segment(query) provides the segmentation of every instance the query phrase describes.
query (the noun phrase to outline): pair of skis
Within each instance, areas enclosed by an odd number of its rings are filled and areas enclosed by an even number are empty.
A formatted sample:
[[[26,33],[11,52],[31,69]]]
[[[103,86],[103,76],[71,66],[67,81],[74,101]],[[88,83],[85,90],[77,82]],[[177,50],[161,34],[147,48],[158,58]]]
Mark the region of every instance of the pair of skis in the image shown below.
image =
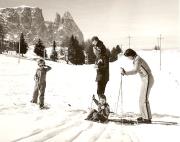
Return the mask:
[[[163,121],[157,121],[155,120],[150,122],[152,123],[145,123],[136,121],[138,120],[129,119],[125,119],[121,118],[123,119],[108,119],[108,122],[113,122],[117,124],[126,125],[138,125],[142,124],[153,125],[155,124],[160,125],[171,125],[180,126],[180,124],[176,123],[178,122]]]

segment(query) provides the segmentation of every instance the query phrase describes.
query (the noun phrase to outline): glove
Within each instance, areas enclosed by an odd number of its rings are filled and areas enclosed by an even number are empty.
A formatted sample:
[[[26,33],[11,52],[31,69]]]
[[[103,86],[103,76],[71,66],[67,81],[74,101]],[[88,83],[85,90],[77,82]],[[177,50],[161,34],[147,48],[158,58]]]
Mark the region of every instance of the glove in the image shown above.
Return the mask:
[[[102,111],[104,108],[105,110],[105,106],[101,106]]]
[[[93,95],[92,99],[94,100],[95,99],[95,95]]]
[[[35,74],[34,76],[34,81],[37,81],[38,79],[38,78]]]
[[[102,59],[99,59],[97,63],[98,64],[103,63]]]
[[[123,75],[123,77],[126,73],[124,69],[125,68],[121,68],[121,75]]]

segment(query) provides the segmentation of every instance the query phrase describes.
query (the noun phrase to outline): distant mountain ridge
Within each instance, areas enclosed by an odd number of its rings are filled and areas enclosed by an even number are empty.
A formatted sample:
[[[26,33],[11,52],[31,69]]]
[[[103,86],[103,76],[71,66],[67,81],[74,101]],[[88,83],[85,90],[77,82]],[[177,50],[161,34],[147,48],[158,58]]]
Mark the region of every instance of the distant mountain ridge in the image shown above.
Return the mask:
[[[73,18],[70,13],[70,12],[66,11],[61,18],[60,13],[56,13],[56,16],[54,21],[45,21],[43,16],[42,9],[36,7],[22,6],[18,6],[20,7],[2,8],[0,10],[0,16],[4,22],[5,27],[6,26],[8,34],[7,35],[7,39],[12,40],[16,40],[16,42],[19,38],[20,33],[23,32],[28,43],[34,43],[39,37],[46,45],[52,44],[52,41],[55,40],[60,43],[62,42],[63,38],[73,35],[77,37],[77,39],[81,42],[85,41],[84,40],[83,34],[75,22]]]

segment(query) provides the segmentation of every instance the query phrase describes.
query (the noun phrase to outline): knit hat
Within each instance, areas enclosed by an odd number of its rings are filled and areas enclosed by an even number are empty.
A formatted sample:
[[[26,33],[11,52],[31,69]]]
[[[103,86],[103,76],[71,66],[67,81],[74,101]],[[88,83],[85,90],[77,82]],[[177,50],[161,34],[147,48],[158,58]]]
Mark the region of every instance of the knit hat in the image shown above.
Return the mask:
[[[43,59],[39,59],[38,62],[39,67],[40,65],[45,64],[45,61]]]
[[[93,36],[91,40],[91,41],[95,41],[93,40],[98,41],[99,41],[99,38],[97,36]]]

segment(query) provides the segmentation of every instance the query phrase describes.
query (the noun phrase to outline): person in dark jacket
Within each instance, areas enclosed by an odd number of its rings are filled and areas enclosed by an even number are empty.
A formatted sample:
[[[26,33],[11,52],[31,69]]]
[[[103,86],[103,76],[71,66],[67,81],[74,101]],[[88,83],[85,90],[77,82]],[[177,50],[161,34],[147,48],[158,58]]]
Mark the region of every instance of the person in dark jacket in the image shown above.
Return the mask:
[[[89,120],[97,122],[102,122],[102,123],[107,121],[108,119],[108,118],[110,111],[109,105],[106,101],[106,97],[105,95],[101,95],[99,101],[96,100],[94,95],[93,94],[93,98],[92,98],[94,102],[95,102],[98,107],[98,110],[95,109],[91,110],[91,111],[85,120]]]
[[[37,103],[38,95],[39,97],[39,105],[40,109],[43,109],[44,107],[44,96],[46,85],[46,74],[50,69],[51,71],[51,67],[46,65],[45,66],[45,61],[42,59],[41,58],[38,62],[38,64],[39,68],[36,71],[36,73],[34,77],[35,82],[35,86],[33,94],[33,99],[30,101],[33,103]]]
[[[154,83],[154,78],[153,76],[150,68],[144,59],[141,58],[135,51],[131,49],[127,49],[124,54],[127,57],[131,60],[133,60],[134,68],[132,70],[128,71],[122,68],[121,73],[123,75],[133,75],[138,73],[140,76],[142,83],[141,88],[141,92],[139,100],[139,105],[140,109],[141,117],[137,118],[138,123],[139,122],[146,123],[151,123],[152,115],[151,116],[151,111],[149,101],[149,97],[150,91]]]
[[[97,93],[99,97],[102,95],[104,95],[107,82],[109,81],[109,58],[107,54],[106,48],[103,43],[103,42],[99,40],[99,38],[95,36],[95,37],[92,38],[92,40],[93,50],[96,56],[95,67],[97,70],[96,80],[97,84]]]

